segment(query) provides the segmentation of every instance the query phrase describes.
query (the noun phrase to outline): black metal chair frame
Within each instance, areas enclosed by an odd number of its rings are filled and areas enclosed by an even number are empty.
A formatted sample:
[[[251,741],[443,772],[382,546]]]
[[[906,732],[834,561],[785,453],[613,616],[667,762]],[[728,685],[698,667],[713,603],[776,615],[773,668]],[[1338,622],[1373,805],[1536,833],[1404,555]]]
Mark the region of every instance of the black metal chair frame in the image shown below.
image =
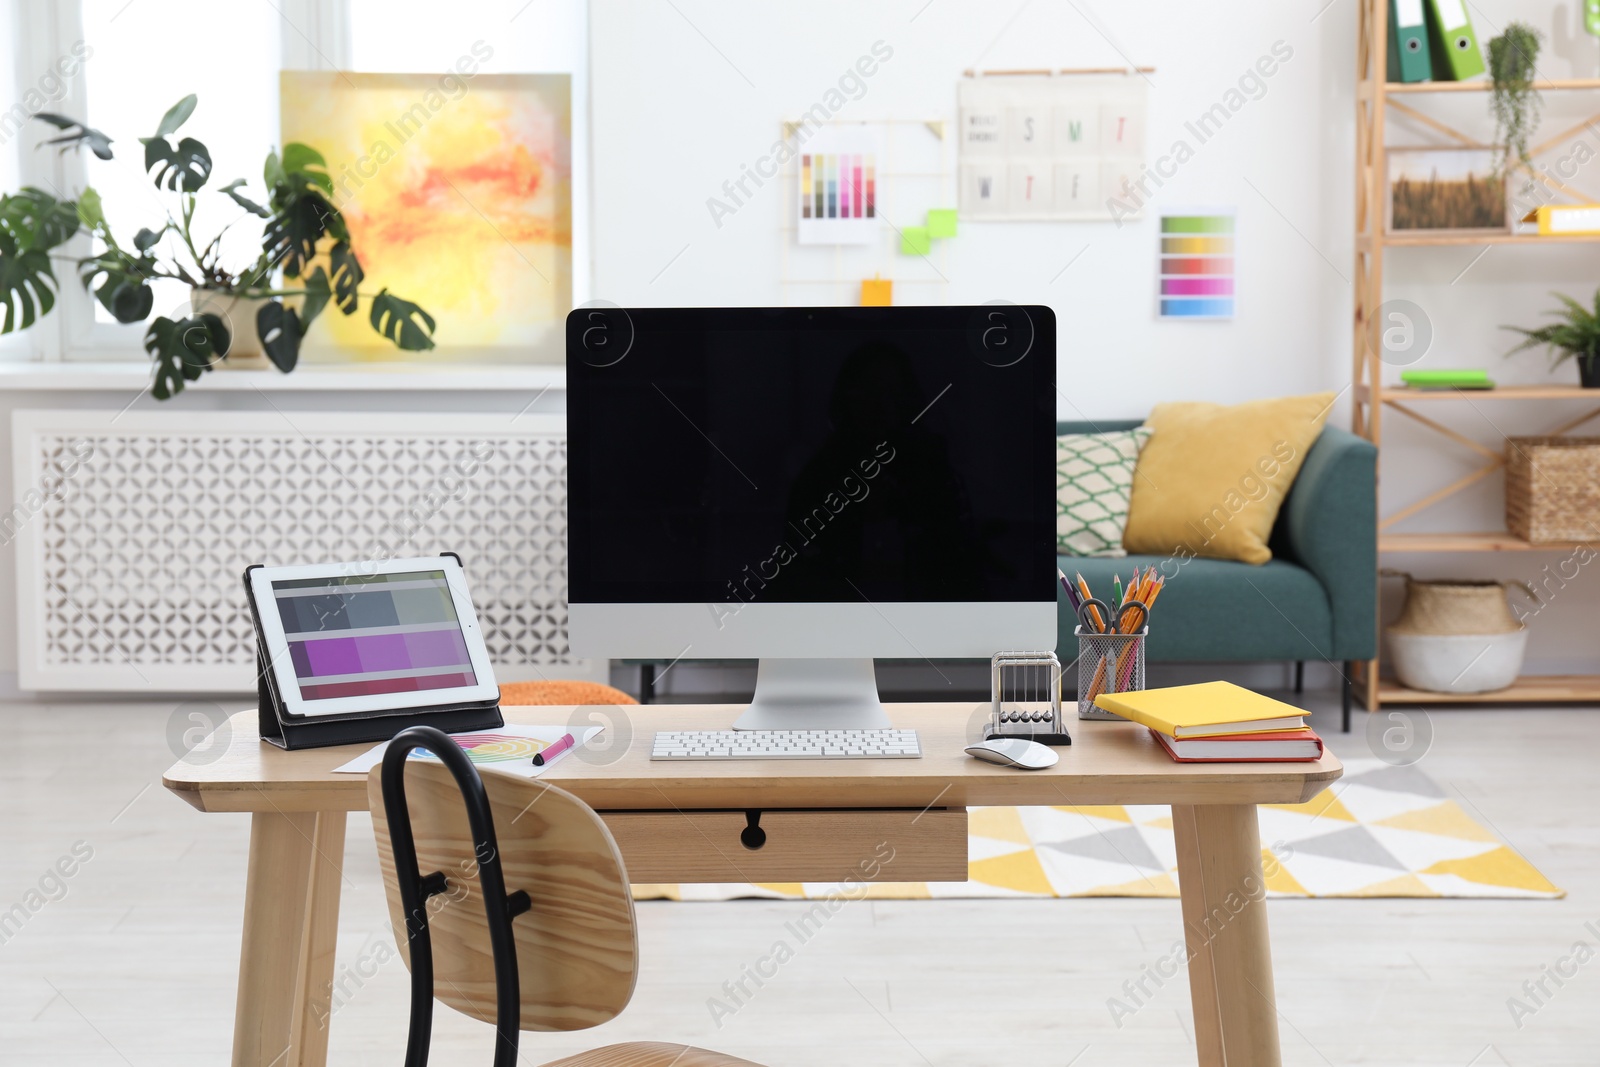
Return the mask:
[[[434,1001],[433,961],[427,901],[450,890],[448,878],[442,870],[424,874],[419,870],[403,774],[410,753],[421,748],[438,757],[454,778],[465,804],[484,903],[495,972],[497,1005],[494,1067],[516,1067],[520,1032],[520,983],[512,919],[531,909],[531,897],[522,889],[507,895],[491,810],[483,781],[463,750],[446,734],[435,727],[419,726],[405,730],[390,742],[384,756],[381,774],[382,792],[408,939],[411,983],[410,1022],[405,1067],[426,1067],[429,1055]]]

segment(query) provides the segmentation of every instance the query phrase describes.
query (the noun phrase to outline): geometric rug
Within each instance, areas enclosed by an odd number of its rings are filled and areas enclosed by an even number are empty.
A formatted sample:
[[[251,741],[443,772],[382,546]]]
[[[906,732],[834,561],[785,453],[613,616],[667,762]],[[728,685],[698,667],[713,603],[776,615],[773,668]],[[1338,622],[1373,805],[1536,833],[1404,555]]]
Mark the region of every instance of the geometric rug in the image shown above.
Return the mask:
[[[1528,862],[1454,802],[1436,782],[1414,766],[1396,766],[1369,758],[1345,760],[1345,774],[1326,791],[1304,804],[1259,806],[1267,896],[1310,898],[1498,898],[1555,899],[1565,895]],[[894,899],[1116,897],[1177,897],[1178,885],[1170,809],[1164,806],[1111,806],[983,807],[969,809],[969,880],[964,883],[911,882],[634,885],[634,898],[703,901],[741,899]]]

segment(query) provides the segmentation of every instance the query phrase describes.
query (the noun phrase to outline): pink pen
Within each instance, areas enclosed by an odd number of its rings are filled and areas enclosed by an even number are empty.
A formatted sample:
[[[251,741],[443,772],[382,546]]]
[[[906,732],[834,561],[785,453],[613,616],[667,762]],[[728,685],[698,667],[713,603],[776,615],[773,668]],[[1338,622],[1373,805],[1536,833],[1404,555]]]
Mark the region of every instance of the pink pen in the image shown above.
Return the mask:
[[[531,758],[535,766],[544,766],[575,745],[576,741],[572,734],[568,733]]]

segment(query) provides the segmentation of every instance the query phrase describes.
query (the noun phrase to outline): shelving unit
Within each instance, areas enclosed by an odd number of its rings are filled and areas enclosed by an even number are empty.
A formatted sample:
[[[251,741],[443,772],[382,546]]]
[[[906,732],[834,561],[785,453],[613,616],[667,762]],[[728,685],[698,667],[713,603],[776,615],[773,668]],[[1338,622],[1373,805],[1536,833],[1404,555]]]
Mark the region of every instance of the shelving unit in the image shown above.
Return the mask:
[[[1571,551],[1581,546],[1579,542],[1544,542],[1533,544],[1505,531],[1491,532],[1439,533],[1401,533],[1379,534],[1379,551],[1392,553],[1411,552],[1487,552],[1530,551]]]
[[[1453,82],[1387,83],[1385,92],[1390,95],[1468,92],[1487,92],[1491,87],[1491,82],[1487,80],[1479,81]],[[1600,79],[1592,78],[1577,79],[1554,79],[1535,82],[1532,87],[1537,91],[1600,89]],[[1386,51],[1386,38],[1383,42]],[[1380,31],[1386,33],[1386,27]]]
[[[1600,235],[1559,235],[1541,236],[1534,234],[1507,234],[1451,234],[1439,235],[1417,234],[1397,234],[1386,236],[1384,244],[1396,247],[1439,246],[1470,246],[1516,244],[1563,244],[1600,242]]]
[[[1360,0],[1357,70],[1357,151],[1354,331],[1352,364],[1353,430],[1380,446],[1384,411],[1404,416],[1446,440],[1477,454],[1484,463],[1466,475],[1378,520],[1379,554],[1417,552],[1487,552],[1572,551],[1579,543],[1530,543],[1507,532],[1429,533],[1388,532],[1391,527],[1504,470],[1506,457],[1413,408],[1425,404],[1435,411],[1444,402],[1479,404],[1508,400],[1586,400],[1590,405],[1543,433],[1564,434],[1600,415],[1600,395],[1573,385],[1508,386],[1491,390],[1416,390],[1383,384],[1376,313],[1384,299],[1384,254],[1387,248],[1596,243],[1600,235],[1544,236],[1529,234],[1392,234],[1385,232],[1388,145],[1384,134],[1390,109],[1425,126],[1454,144],[1473,146],[1482,144],[1416,107],[1430,95],[1488,92],[1490,81],[1399,83],[1387,82],[1388,0]],[[1509,689],[1487,694],[1446,694],[1409,689],[1381,676],[1379,659],[1358,665],[1357,690],[1369,711],[1387,704],[1431,704],[1600,702],[1600,675],[1523,676]],[[1600,78],[1552,79],[1535,83],[1536,91],[1600,91]],[[1600,119],[1597,115],[1530,148],[1530,155],[1539,156],[1566,143]],[[1569,196],[1577,195],[1545,174],[1524,165],[1524,172]]]
[[[1591,675],[1535,675],[1521,677],[1510,688],[1482,694],[1448,694],[1407,688],[1391,679],[1380,680],[1378,700],[1391,704],[1494,704],[1517,703],[1593,703],[1600,697],[1600,681]]]

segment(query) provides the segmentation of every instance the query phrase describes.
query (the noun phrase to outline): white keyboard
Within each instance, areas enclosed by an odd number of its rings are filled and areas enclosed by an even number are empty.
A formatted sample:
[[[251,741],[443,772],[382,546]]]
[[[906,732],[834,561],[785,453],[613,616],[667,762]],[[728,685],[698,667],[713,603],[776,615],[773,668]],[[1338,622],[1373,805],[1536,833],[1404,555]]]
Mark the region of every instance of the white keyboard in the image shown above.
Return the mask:
[[[802,731],[776,730],[660,731],[655,734],[651,760],[833,759],[898,758],[921,758],[920,744],[916,731],[908,729],[872,729],[868,730],[824,730]]]

